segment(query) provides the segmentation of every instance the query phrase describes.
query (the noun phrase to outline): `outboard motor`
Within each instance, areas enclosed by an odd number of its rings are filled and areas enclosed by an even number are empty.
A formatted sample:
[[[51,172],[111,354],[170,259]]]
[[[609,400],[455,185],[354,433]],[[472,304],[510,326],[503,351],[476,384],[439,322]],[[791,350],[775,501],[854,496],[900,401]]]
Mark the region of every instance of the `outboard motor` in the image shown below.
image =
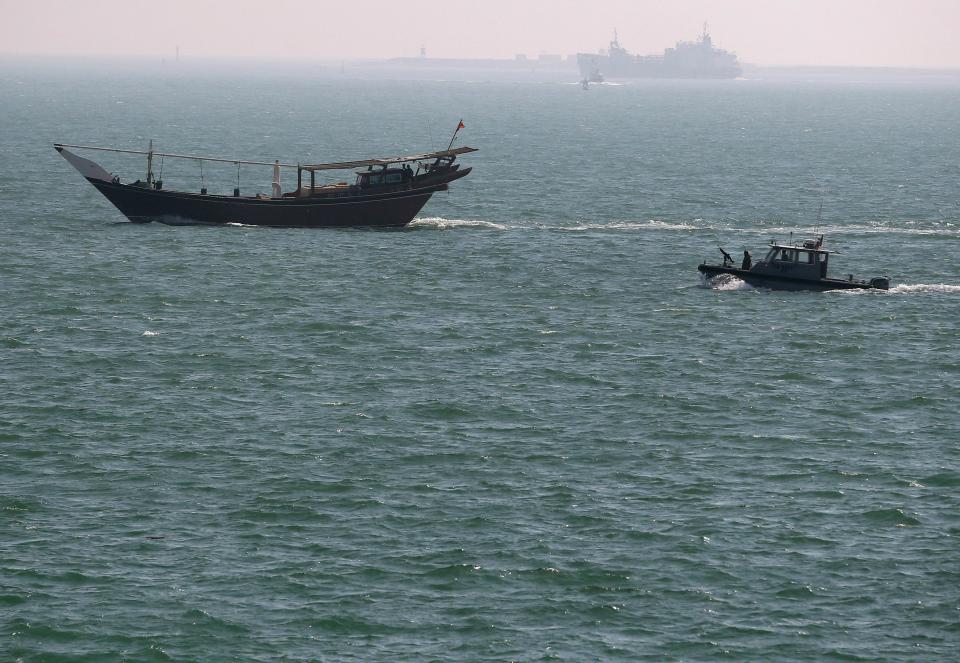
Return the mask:
[[[885,277],[875,277],[870,279],[869,284],[872,288],[887,290],[889,289],[889,278]]]

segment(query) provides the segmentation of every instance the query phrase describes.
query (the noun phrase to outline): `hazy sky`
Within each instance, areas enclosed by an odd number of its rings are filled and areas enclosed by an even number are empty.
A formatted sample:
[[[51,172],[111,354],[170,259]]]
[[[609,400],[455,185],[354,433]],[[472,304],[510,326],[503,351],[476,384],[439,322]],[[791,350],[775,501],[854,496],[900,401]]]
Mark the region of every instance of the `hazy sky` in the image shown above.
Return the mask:
[[[178,44],[183,58],[238,55],[262,58],[346,59],[416,56],[422,44],[430,57],[512,57],[516,54],[567,54],[604,48],[617,27],[622,44],[634,54],[656,53],[680,39],[694,39],[706,20],[716,43],[737,53],[743,62],[772,65],[836,65],[960,67],[960,0],[346,0],[335,2],[324,0],[0,0],[0,54],[136,55],[171,59]]]

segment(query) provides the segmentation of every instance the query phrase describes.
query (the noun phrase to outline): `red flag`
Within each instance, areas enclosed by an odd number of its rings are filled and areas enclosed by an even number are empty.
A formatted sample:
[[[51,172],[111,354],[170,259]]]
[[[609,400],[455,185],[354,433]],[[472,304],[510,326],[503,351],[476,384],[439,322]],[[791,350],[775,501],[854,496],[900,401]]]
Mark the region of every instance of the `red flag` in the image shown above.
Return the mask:
[[[452,145],[456,138],[459,131],[465,127],[464,122],[463,124],[462,118],[459,122],[457,127],[454,132],[448,145],[447,150],[451,149]]]

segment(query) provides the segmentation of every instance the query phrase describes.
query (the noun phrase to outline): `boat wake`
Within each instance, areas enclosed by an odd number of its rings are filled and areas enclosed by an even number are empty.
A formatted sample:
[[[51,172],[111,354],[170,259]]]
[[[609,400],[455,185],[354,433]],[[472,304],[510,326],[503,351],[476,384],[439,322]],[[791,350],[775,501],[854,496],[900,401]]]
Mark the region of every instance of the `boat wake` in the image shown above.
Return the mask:
[[[572,226],[561,226],[550,229],[562,231],[578,232],[596,230],[694,230],[702,229],[702,226],[691,225],[684,223],[671,223],[652,219],[642,222],[620,221],[605,223],[583,223]]]
[[[407,226],[411,228],[434,229],[445,230],[459,228],[471,228],[505,230],[527,230],[557,232],[616,231],[649,230],[669,230],[684,231],[705,229],[705,226],[686,223],[673,223],[652,219],[645,221],[617,221],[600,223],[578,222],[567,225],[558,225],[538,223],[515,223],[505,224],[481,220],[448,219],[440,217],[425,217],[416,219]]]
[[[605,86],[616,87],[623,86],[626,84],[618,82],[603,81],[601,82],[590,82],[589,84],[591,87],[596,86]],[[563,83],[564,85],[577,86],[582,86],[582,81],[576,81],[572,82],[568,81]]]
[[[416,229],[450,230],[464,228],[481,229],[502,230],[506,230],[508,226],[492,222],[479,220],[470,220],[448,219],[437,217],[415,218],[407,227]]]
[[[602,222],[562,220],[552,223],[537,223],[521,220],[515,222],[501,223],[476,219],[449,219],[441,217],[424,217],[415,219],[408,227],[413,228],[446,230],[460,228],[471,228],[503,230],[536,230],[554,232],[623,231],[702,231],[744,234],[763,238],[792,234],[796,237],[818,234],[825,234],[831,237],[862,234],[889,234],[935,236],[960,236],[960,227],[952,223],[926,223],[922,225],[910,223],[902,226],[862,224],[829,226],[809,229],[758,225],[743,226],[733,222],[713,222],[698,218],[686,220],[669,221],[660,219],[634,220],[619,220]]]
[[[960,285],[938,284],[900,284],[890,288],[887,292],[895,294],[932,293],[950,294],[960,295]]]
[[[872,289],[868,290],[860,290],[856,289],[831,291],[831,294],[837,294],[846,296],[867,294],[868,295],[887,295],[920,294],[945,294],[960,295],[960,285],[940,284],[901,284],[891,287],[887,290]]]
[[[711,278],[707,278],[701,277],[701,287],[714,290],[723,291],[728,291],[751,290],[755,288],[744,281],[730,274],[722,274]]]
[[[700,218],[670,221],[653,219],[642,221],[631,221],[625,220],[602,223],[585,223],[559,228],[565,230],[617,229],[676,230],[684,231],[691,230],[737,233],[767,237],[771,235],[787,235],[792,232],[795,236],[826,234],[828,236],[869,234],[890,234],[953,237],[960,236],[960,226],[951,222],[926,221],[922,222],[905,222],[901,225],[880,222],[862,224],[823,226],[803,228],[775,225],[764,225],[762,220],[746,225],[744,221],[707,220]]]
[[[922,225],[910,222],[902,226],[897,226],[882,224],[866,224],[823,226],[816,228],[810,228],[807,235],[824,234],[831,236],[847,234],[895,234],[929,236],[960,236],[960,228],[951,223],[930,223]],[[731,230],[740,230],[758,233],[786,234],[792,232],[796,235],[802,234],[804,230],[790,227],[766,227],[764,228],[731,228]]]

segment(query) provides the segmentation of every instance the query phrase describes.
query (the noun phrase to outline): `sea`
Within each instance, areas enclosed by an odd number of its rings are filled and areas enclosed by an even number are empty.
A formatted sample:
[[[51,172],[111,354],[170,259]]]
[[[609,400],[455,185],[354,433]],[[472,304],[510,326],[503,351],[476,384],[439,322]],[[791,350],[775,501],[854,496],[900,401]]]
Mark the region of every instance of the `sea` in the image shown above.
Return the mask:
[[[960,643],[960,72],[771,70],[728,81],[626,81],[581,88],[575,76],[340,65],[26,60],[7,57],[0,67],[0,661],[956,661]],[[460,160],[474,172],[434,197],[405,230],[278,229],[130,224],[52,149],[55,142],[214,156],[307,164],[444,149],[462,118],[455,144],[479,148]],[[822,234],[838,278],[890,277],[889,292],[785,292],[701,280],[696,265],[748,250],[759,260],[771,240],[798,241]],[[164,159],[154,161],[168,189],[269,192],[273,168]],[[146,176],[142,155],[89,154],[126,181]]]

